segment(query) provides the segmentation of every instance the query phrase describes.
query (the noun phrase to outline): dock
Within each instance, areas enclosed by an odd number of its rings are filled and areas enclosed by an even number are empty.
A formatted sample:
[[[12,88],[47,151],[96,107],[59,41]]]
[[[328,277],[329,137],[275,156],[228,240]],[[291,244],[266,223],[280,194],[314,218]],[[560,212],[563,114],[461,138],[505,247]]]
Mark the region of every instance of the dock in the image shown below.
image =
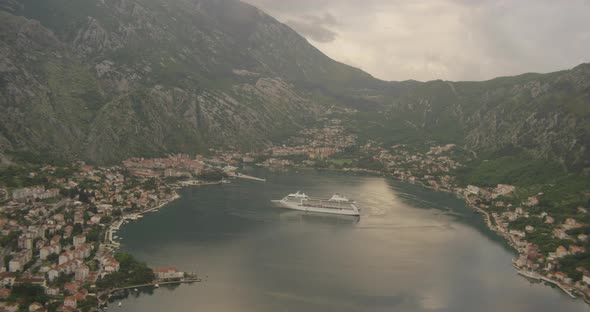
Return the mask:
[[[251,180],[263,182],[266,182],[266,179],[256,177],[239,173],[238,173],[233,176],[233,177],[238,178]]]
[[[98,304],[98,308],[103,308],[108,305],[108,301],[112,299],[113,293],[135,289],[143,288],[148,287],[158,288],[162,285],[181,284],[188,284],[203,281],[199,278],[185,278],[185,279],[174,281],[162,281],[150,283],[123,287],[111,289],[106,292],[107,296],[106,300],[99,299]]]
[[[186,278],[188,279],[184,279],[175,281],[163,281],[151,283],[136,285],[129,286],[112,289],[109,291],[110,293],[123,290],[129,290],[137,288],[152,287],[156,287],[156,285],[160,286],[163,285],[178,284],[182,284],[199,282],[203,281],[199,278]]]

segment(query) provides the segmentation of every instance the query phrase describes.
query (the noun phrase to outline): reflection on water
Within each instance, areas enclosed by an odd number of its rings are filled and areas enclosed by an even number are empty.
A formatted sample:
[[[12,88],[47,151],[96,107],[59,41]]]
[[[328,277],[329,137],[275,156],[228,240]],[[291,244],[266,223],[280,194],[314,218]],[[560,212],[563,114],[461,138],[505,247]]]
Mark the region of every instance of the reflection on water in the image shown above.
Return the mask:
[[[585,305],[579,301],[572,301],[560,293],[542,285],[533,285],[516,275],[510,263],[512,255],[484,225],[480,217],[453,196],[381,178],[345,175],[337,173],[259,171],[254,174],[267,178],[267,183],[240,181],[227,185],[196,187],[182,191],[183,197],[157,213],[125,226],[122,230],[124,249],[154,266],[175,265],[185,271],[198,272],[205,282],[192,285],[183,285],[172,291],[157,289],[151,294],[125,299],[122,311],[376,311],[585,311]],[[332,215],[322,215],[279,209],[271,206],[269,201],[300,189],[313,196],[329,196],[334,193],[341,193],[357,201],[362,210],[360,218]]]
[[[313,224],[336,225],[353,225],[358,224],[360,220],[360,216],[333,215],[322,214],[320,213],[297,211],[292,211],[284,209],[285,210],[279,214],[279,219],[284,222],[300,222]]]

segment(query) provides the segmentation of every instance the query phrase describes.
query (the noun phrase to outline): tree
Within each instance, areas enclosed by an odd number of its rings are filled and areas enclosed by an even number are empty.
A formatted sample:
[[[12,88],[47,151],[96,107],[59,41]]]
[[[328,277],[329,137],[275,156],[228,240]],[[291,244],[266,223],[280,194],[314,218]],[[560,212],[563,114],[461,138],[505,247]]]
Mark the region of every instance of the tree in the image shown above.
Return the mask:
[[[47,256],[46,260],[50,262],[55,263],[58,261],[59,257],[60,256],[55,253],[52,253]]]
[[[75,225],[74,223],[72,234],[73,236],[82,234],[83,230],[83,228],[81,224],[77,223]]]
[[[100,230],[97,226],[93,226],[87,234],[86,236],[86,240],[89,242],[94,242],[99,241],[99,240],[101,236]]]
[[[143,188],[145,190],[156,190],[158,185],[158,183],[156,179],[154,178],[150,178],[144,183]]]
[[[95,297],[91,296],[87,296],[84,301],[80,302],[77,306],[81,311],[86,312],[87,312],[94,308],[98,305],[98,299]]]
[[[31,284],[32,283],[24,283],[22,284],[14,285],[12,289],[11,298],[23,302],[27,305],[33,302],[45,303],[48,299],[46,295],[43,287]]]
[[[103,224],[108,224],[112,221],[112,217],[108,216],[103,216],[102,218],[101,216],[100,223]]]
[[[4,236],[0,236],[0,244],[4,247],[10,246],[12,249],[16,249],[18,242],[18,238],[22,232],[18,231],[12,231],[7,235]]]
[[[120,270],[105,276],[104,278],[97,281],[97,287],[102,288],[119,287],[132,285],[151,283],[155,278],[153,271],[145,263],[137,261],[134,257],[126,253],[115,253],[115,258],[120,264]]]
[[[4,266],[7,270],[9,267],[9,262],[13,259],[13,255],[9,255],[11,254],[4,256],[4,260],[3,258],[4,264]]]
[[[213,169],[211,170],[203,171],[198,177],[199,179],[207,181],[220,181],[227,177],[226,173],[219,169]]]

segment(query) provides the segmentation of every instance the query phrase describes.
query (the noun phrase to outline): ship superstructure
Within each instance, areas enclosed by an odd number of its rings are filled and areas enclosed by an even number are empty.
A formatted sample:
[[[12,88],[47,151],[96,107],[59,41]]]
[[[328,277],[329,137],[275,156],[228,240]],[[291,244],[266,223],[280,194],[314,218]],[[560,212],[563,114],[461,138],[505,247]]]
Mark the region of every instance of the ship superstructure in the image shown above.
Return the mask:
[[[297,193],[290,194],[279,200],[273,200],[272,203],[280,207],[284,208],[310,212],[334,214],[342,215],[359,216],[360,214],[360,209],[356,206],[356,202],[338,194],[334,194],[331,198],[325,198],[311,197],[301,192],[295,192]]]

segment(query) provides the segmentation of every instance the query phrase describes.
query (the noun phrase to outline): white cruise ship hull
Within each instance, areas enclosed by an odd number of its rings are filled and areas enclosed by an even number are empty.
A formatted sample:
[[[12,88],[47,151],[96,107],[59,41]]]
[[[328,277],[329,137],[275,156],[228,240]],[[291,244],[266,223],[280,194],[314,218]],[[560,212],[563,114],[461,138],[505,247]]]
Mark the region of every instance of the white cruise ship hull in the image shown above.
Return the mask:
[[[282,208],[297,210],[301,211],[319,213],[341,215],[356,216],[360,215],[359,209],[353,205],[353,209],[345,209],[325,208],[303,205],[299,203],[289,202],[282,200],[272,200],[271,202],[275,205]]]

